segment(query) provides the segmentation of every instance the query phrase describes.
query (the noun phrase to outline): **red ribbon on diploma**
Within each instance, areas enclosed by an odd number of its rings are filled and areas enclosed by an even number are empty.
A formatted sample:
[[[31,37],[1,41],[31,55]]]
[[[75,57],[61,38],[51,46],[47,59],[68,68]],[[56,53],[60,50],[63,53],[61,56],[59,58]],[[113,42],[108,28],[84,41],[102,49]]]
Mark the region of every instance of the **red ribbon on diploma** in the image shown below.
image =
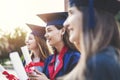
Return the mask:
[[[25,66],[25,70],[27,73],[31,73],[35,70],[31,67],[38,66],[44,66],[44,62],[30,62],[29,64]]]
[[[2,71],[4,72],[1,74],[5,75],[8,80],[20,80],[12,74],[10,74],[6,71]]]

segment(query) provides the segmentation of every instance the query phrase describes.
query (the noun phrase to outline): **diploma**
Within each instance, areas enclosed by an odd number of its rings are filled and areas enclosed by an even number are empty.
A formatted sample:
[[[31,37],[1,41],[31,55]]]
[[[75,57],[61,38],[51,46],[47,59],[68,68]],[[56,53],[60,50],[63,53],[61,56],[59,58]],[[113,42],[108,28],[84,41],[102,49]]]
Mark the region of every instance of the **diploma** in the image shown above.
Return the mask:
[[[4,76],[5,74],[5,77],[9,80],[19,80],[17,77],[12,74],[9,74],[9,72],[7,72],[7,69],[6,71],[2,65],[0,65],[0,71]]]
[[[9,56],[11,60],[11,61],[16,72],[20,80],[28,80],[28,77],[26,73],[21,60],[19,56],[18,52],[12,52],[12,54],[11,52]]]
[[[1,65],[0,66],[0,71],[1,73],[5,71],[4,67]]]
[[[32,62],[29,52],[28,48],[26,47],[28,46],[25,46],[21,47],[22,52],[26,62],[26,64],[30,64],[28,63]]]

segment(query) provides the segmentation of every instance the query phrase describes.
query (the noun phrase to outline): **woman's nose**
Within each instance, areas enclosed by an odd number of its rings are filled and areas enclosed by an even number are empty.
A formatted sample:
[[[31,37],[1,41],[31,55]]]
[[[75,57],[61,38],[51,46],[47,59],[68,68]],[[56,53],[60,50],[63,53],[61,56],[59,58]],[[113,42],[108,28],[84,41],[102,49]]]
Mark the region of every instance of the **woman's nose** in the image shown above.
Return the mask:
[[[25,44],[28,44],[28,40],[25,40]]]
[[[65,24],[63,24],[66,29],[68,26],[68,18],[67,18],[64,23]]]
[[[46,32],[44,36],[46,37],[44,38],[47,38],[48,34]]]
[[[64,25],[64,26],[67,30],[69,26],[68,22],[68,18],[67,18],[63,25]]]

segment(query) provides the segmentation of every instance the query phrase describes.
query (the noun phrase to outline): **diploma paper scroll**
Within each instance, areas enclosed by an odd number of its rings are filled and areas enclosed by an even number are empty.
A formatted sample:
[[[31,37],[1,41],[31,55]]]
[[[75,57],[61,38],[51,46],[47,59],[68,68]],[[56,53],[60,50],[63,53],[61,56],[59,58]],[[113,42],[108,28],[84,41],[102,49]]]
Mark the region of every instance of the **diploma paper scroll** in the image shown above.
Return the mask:
[[[0,71],[1,73],[5,71],[4,67],[0,64]]]
[[[35,69],[35,67],[33,66],[30,67],[30,63],[32,63],[32,59],[31,59],[29,51],[27,47],[28,46],[25,46],[21,47],[22,52],[25,59],[26,63],[25,69],[27,73],[34,73],[35,75],[35,72],[33,72]]]
[[[27,65],[31,62],[32,62],[29,52],[29,51],[27,47],[28,46],[24,46],[22,47],[21,48],[22,52],[25,59]]]
[[[19,80],[17,77],[12,74],[11,75],[8,71],[7,73],[7,69],[6,71],[2,65],[0,65],[0,71],[4,76],[5,74],[5,77],[9,80]]]
[[[14,68],[20,80],[28,80],[28,77],[26,73],[21,60],[19,56],[18,52],[13,52],[11,53],[10,54],[10,58]]]

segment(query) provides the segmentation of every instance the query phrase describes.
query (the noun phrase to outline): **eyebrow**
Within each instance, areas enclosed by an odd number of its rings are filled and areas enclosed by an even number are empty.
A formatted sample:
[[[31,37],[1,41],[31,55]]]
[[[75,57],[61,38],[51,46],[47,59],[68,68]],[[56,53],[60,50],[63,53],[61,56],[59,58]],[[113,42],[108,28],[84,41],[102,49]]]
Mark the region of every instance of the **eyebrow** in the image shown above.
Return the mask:
[[[47,28],[46,30],[51,30],[51,28]]]
[[[71,13],[74,12],[70,9],[69,8],[68,13]]]
[[[71,9],[69,9],[68,12],[71,12]]]

